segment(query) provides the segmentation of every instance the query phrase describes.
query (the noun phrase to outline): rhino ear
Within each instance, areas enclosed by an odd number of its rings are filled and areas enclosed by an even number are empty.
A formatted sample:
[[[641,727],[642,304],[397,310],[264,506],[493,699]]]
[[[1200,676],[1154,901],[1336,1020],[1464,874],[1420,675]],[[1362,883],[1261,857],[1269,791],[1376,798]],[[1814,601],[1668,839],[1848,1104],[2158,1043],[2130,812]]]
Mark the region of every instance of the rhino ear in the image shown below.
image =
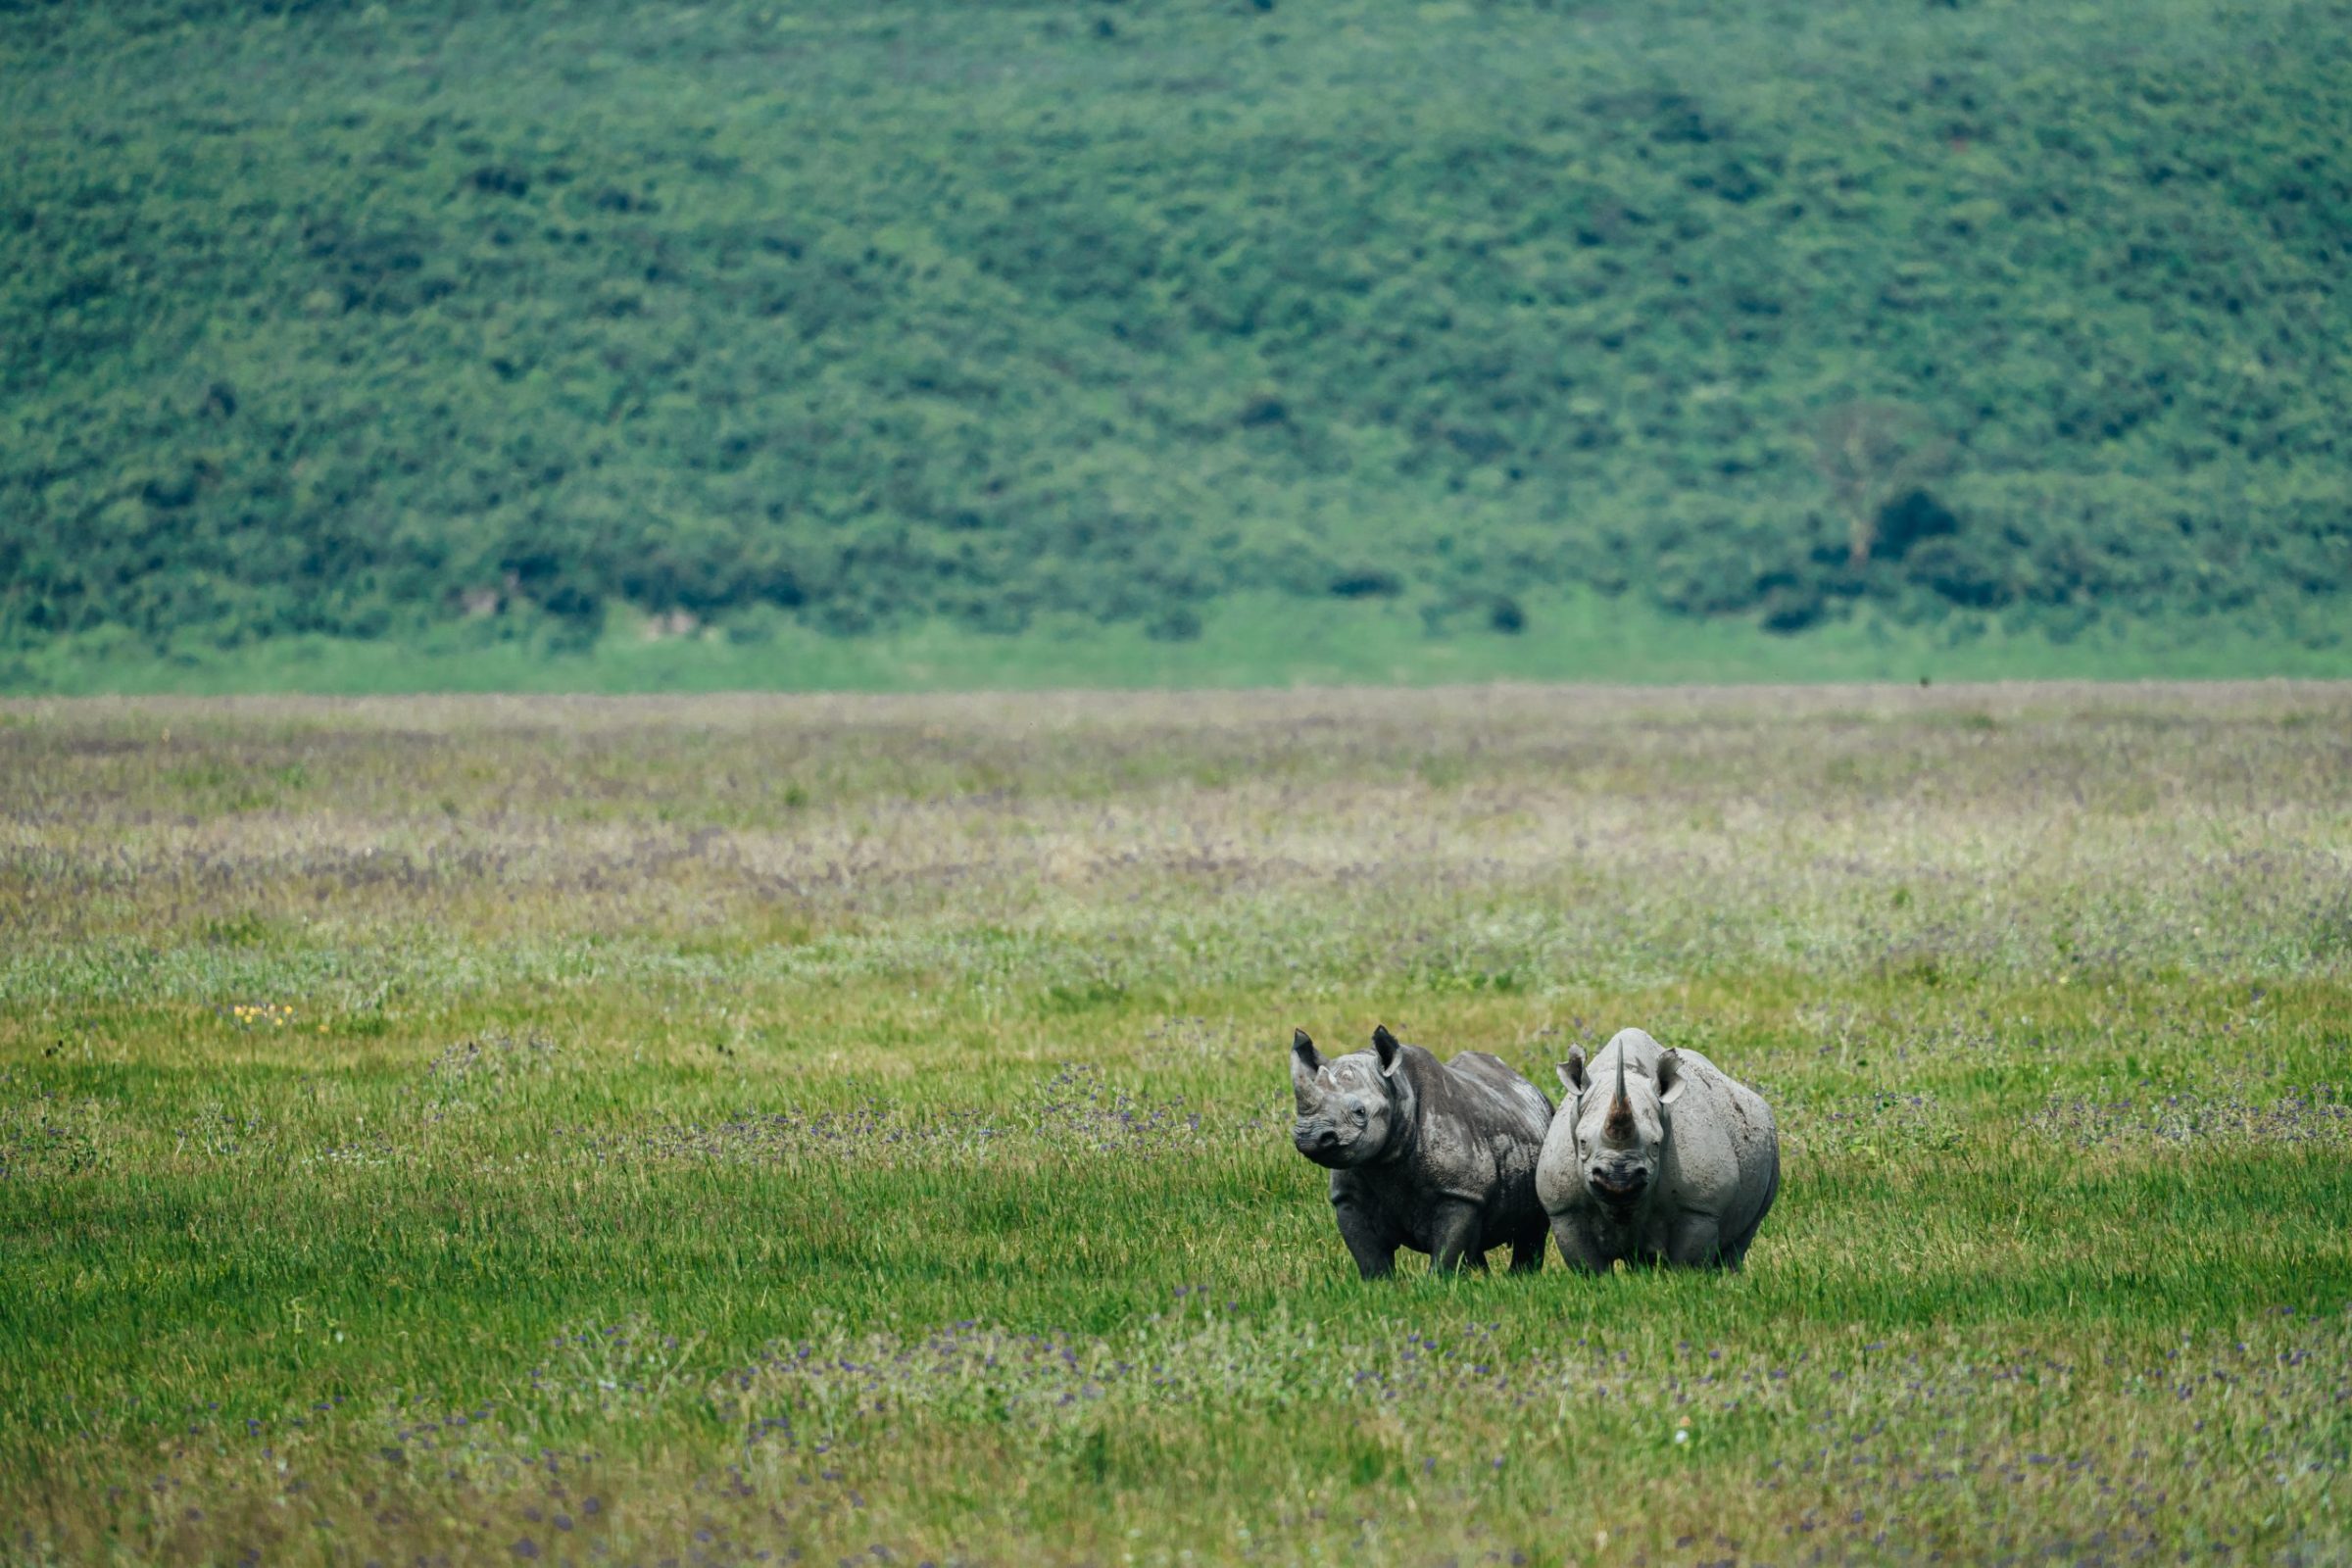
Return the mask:
[[[1292,1050],[1292,1075],[1296,1094],[1303,1106],[1320,1093],[1317,1083],[1317,1074],[1324,1068],[1324,1062],[1311,1039],[1303,1029],[1295,1029]]]
[[[1379,1059],[1381,1070],[1385,1076],[1395,1076],[1401,1049],[1397,1040],[1385,1025],[1376,1026],[1373,1036],[1373,1044]]]
[[[1557,1064],[1557,1072],[1563,1087],[1580,1096],[1588,1086],[1588,1077],[1586,1056],[1581,1047],[1572,1047],[1567,1059]]]
[[[1678,1050],[1669,1049],[1661,1054],[1657,1064],[1656,1081],[1661,1091],[1662,1103],[1672,1104],[1687,1087],[1688,1080],[1683,1068]]]

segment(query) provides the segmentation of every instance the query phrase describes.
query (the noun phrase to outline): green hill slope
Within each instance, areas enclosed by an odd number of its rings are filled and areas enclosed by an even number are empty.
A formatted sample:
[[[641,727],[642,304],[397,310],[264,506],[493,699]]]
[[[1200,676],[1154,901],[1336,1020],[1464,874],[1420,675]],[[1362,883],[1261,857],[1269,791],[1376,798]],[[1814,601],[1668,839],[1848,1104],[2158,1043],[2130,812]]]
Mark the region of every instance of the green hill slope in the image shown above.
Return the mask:
[[[620,611],[729,628],[738,639],[948,621],[989,632],[1076,615],[1184,641],[1235,594],[1396,599],[1432,631],[1512,630],[1557,594],[1632,595],[1651,612],[1803,628],[1865,602],[1891,618],[1979,617],[2066,632],[2094,611],[2151,622],[2218,613],[2328,638],[2352,578],[2352,4],[1674,1],[1627,7],[1260,3],[243,5],[185,3],[0,6],[0,646],[405,636],[473,617],[470,635],[585,644]]]

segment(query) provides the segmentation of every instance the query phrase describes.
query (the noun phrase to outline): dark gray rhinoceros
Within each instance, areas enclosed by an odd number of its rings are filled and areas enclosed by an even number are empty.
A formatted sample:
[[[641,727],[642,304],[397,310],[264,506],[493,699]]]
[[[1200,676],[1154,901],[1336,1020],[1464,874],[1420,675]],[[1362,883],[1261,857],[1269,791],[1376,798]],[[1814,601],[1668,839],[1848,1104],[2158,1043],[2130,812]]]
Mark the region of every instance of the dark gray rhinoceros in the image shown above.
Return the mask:
[[[1565,1261],[1572,1267],[1601,1273],[1619,1260],[1738,1269],[1778,1192],[1778,1130],[1763,1099],[1695,1052],[1663,1049],[1642,1029],[1618,1033],[1589,1065],[1579,1050],[1558,1070],[1573,1096],[1551,1124],[1538,1169],[1539,1192]]]
[[[1399,1043],[1385,1026],[1375,1030],[1372,1049],[1325,1061],[1303,1029],[1294,1035],[1292,1072],[1297,1101],[1296,1146],[1308,1159],[1331,1169],[1330,1190],[1341,1235],[1365,1279],[1390,1274],[1399,1246],[1429,1254],[1437,1271],[1484,1267],[1487,1250],[1509,1243],[1514,1272],[1542,1267],[1546,1221],[1535,1189],[1535,1169],[1553,1108],[1543,1092],[1494,1055],[1468,1051],[1443,1064],[1427,1050]]]

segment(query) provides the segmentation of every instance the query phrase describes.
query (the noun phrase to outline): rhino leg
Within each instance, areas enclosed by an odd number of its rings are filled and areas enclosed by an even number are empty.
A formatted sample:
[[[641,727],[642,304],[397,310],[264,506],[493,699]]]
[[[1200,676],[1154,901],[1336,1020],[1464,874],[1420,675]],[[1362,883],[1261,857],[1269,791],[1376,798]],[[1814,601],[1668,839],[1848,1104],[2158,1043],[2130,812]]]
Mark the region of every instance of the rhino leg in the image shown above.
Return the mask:
[[[1433,1225],[1432,1268],[1435,1273],[1449,1273],[1466,1267],[1484,1271],[1486,1258],[1479,1247],[1482,1229],[1481,1216],[1477,1205],[1458,1200],[1446,1203],[1435,1213]]]
[[[1372,1217],[1352,1201],[1334,1197],[1335,1211],[1342,1238],[1358,1268],[1360,1277],[1367,1280],[1385,1277],[1393,1272],[1396,1243]]]
[[[1725,1251],[1718,1222],[1713,1216],[1687,1212],[1675,1220],[1666,1248],[1665,1262],[1692,1267],[1715,1267],[1725,1262]]]
[[[1744,1257],[1776,1197],[1779,1183],[1778,1163],[1776,1156],[1764,1200],[1757,1211],[1739,1235],[1727,1239],[1723,1246],[1724,1267],[1738,1271],[1742,1265]]]
[[[1512,1239],[1510,1271],[1515,1274],[1540,1272],[1543,1266],[1548,1229],[1545,1223],[1539,1221],[1530,1226],[1523,1226]]]
[[[1566,1264],[1573,1271],[1581,1271],[1592,1274],[1604,1274],[1608,1272],[1614,1259],[1600,1248],[1595,1239],[1581,1225],[1570,1219],[1558,1219],[1551,1223],[1551,1232]]]

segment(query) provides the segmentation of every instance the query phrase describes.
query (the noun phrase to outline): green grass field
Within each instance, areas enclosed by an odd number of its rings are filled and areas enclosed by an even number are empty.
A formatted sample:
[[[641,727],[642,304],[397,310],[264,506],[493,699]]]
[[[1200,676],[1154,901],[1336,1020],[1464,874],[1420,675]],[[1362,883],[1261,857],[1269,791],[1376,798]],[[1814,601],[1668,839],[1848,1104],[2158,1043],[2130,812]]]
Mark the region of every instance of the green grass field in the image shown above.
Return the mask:
[[[1168,642],[1139,628],[1069,617],[1044,621],[1015,636],[937,622],[850,638],[781,621],[749,638],[712,628],[694,636],[648,636],[646,622],[617,625],[590,647],[567,651],[479,626],[450,625],[406,641],[281,637],[223,650],[189,642],[165,655],[118,634],[62,639],[38,651],[0,659],[0,693],[48,696],[474,693],[893,692],[1074,689],[1231,689],[1305,684],[1422,685],[1500,680],[1636,683],[2084,679],[2352,678],[2352,641],[2329,615],[2109,619],[2066,637],[1986,617],[1919,625],[1868,617],[1783,636],[1741,620],[1680,617],[1634,599],[1566,594],[1529,601],[1529,623],[1516,634],[1478,629],[1432,636],[1416,608],[1402,604],[1300,600],[1256,593],[1210,608],[1199,637]]]
[[[0,1559],[29,1563],[1331,1563],[2300,1562],[2352,1556],[2352,686],[2273,684],[1630,690],[1508,687],[1216,695],[13,701],[0,712]],[[1490,1049],[1531,1073],[1629,1023],[1704,1052],[1771,1097],[1785,1132],[1783,1195],[1742,1275],[1494,1276],[1358,1284],[1334,1233],[1319,1174],[1289,1149],[1288,1031],[1358,1046],[1377,1019],[1437,1050]]]

